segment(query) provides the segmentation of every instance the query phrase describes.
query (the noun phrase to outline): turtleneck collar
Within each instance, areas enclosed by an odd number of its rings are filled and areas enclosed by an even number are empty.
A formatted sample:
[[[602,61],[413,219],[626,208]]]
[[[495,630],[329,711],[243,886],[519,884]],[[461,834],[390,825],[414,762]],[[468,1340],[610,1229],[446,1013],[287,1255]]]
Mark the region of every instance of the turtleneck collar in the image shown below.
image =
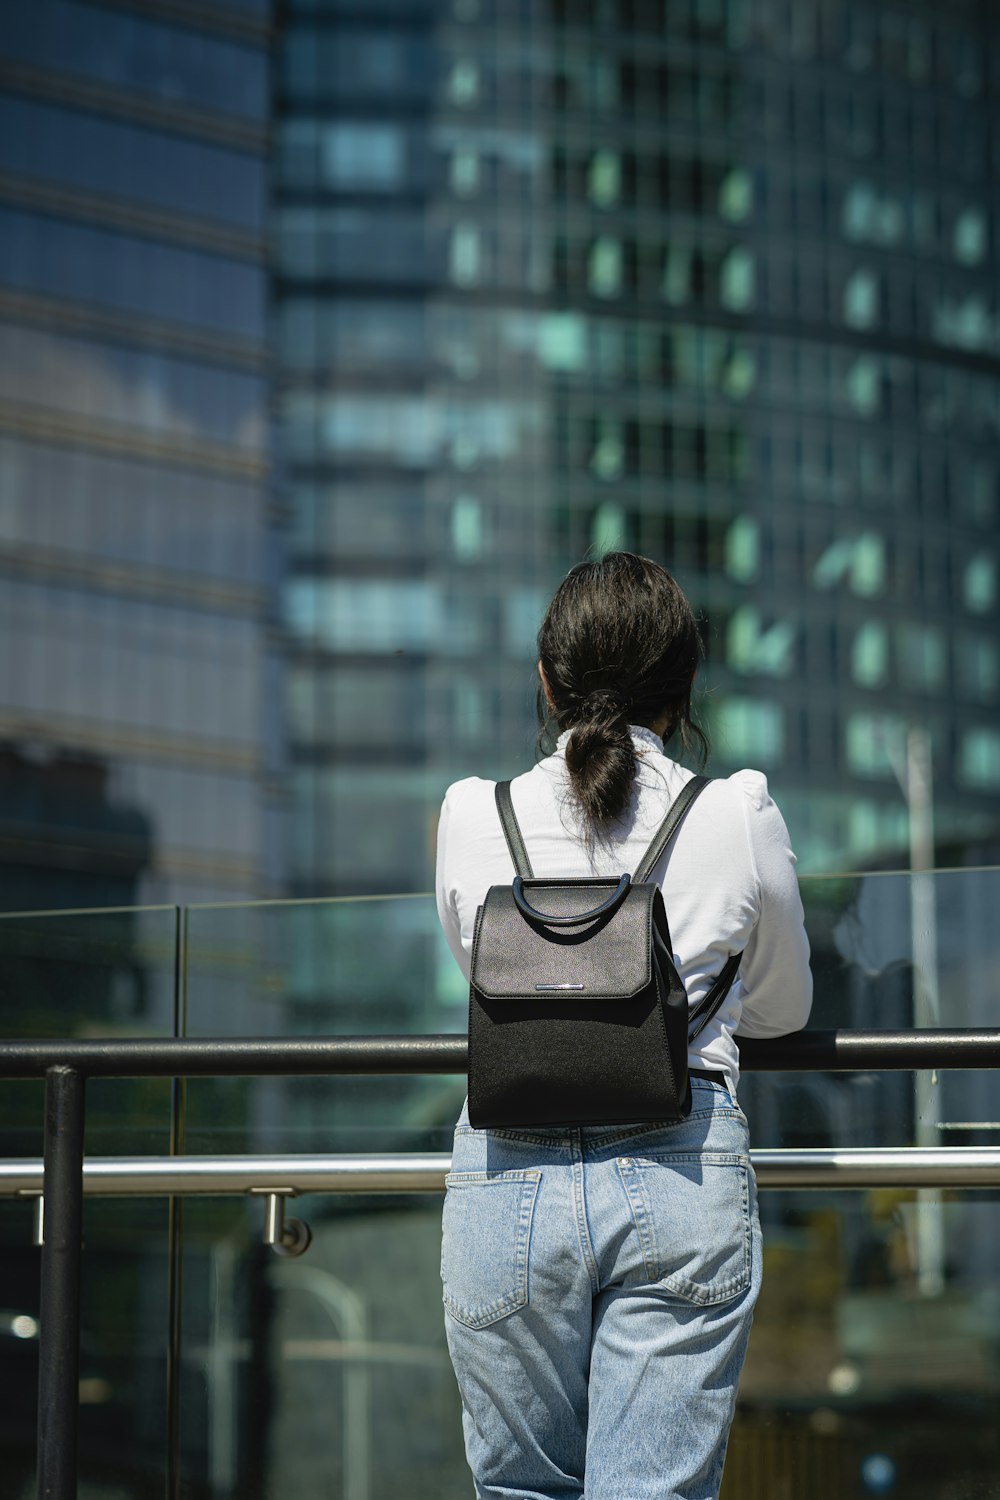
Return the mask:
[[[654,731],[646,727],[630,724],[628,728],[637,754],[642,755],[652,750],[660,754],[664,753],[663,741]],[[559,735],[556,746],[557,752],[564,754],[567,743],[573,731],[568,729]]]

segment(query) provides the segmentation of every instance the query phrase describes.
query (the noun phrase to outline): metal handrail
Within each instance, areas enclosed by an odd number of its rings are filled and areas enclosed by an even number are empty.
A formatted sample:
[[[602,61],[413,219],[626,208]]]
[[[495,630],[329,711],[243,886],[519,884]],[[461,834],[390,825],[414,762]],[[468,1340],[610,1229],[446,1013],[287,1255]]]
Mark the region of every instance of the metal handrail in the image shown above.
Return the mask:
[[[342,1155],[271,1155],[152,1157],[91,1157],[83,1162],[83,1190],[86,1197],[222,1196],[255,1193],[320,1194],[443,1193],[452,1158],[446,1152]],[[1000,1186],[1000,1147],[762,1149],[750,1151],[758,1186],[763,1189],[791,1188],[944,1187],[982,1188]],[[44,1163],[38,1159],[0,1159],[0,1198],[38,1197],[44,1188]]]
[[[86,1077],[295,1076],[337,1075],[464,1074],[468,1065],[467,1037],[461,1034],[271,1038],[145,1038],[0,1040],[0,1078],[41,1078],[53,1067],[69,1068]],[[742,1071],[902,1071],[937,1068],[1000,1068],[1000,1028],[872,1031],[814,1030],[772,1039],[738,1038]]]

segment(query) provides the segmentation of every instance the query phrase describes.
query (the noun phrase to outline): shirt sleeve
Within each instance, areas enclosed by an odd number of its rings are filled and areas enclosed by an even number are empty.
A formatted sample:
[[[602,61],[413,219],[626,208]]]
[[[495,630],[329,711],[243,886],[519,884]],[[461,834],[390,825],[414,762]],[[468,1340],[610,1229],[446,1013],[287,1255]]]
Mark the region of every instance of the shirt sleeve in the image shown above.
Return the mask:
[[[448,789],[442,804],[438,825],[435,888],[438,916],[449,947],[464,974],[468,979],[471,965],[470,956],[463,945],[461,919],[458,908],[453,866],[454,862],[450,855],[449,844],[452,788]]]
[[[783,817],[768,793],[764,776],[754,776],[754,786],[744,782],[744,812],[749,849],[757,886],[759,918],[745,947],[740,970],[743,1011],[738,1027],[739,1035],[764,1038],[788,1034],[802,1028],[810,1015],[813,987],[803,909],[795,871],[796,861]]]

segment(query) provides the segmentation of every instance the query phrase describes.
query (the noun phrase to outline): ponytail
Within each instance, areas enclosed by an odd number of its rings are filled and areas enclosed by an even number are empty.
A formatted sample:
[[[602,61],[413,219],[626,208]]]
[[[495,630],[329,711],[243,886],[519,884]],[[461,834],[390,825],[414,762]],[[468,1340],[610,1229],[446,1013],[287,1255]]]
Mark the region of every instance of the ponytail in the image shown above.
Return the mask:
[[[696,745],[703,765],[708,756],[708,740],[691,716],[691,683],[703,653],[697,624],[689,602],[670,574],[656,563],[633,554],[617,552],[573,568],[555,593],[539,632],[538,650],[553,713],[560,730],[572,730],[565,754],[573,792],[589,827],[605,827],[620,818],[628,808],[636,773],[635,753],[628,727],[630,723],[648,727],[666,718],[665,742],[677,734],[685,752]]]

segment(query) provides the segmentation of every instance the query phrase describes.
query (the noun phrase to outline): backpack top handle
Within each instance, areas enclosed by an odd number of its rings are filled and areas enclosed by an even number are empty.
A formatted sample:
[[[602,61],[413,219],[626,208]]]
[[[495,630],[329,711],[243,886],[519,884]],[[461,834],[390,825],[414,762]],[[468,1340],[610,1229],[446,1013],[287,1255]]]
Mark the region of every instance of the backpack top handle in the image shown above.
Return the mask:
[[[531,906],[524,894],[522,876],[516,876],[513,883],[513,899],[524,916],[531,920],[553,927],[564,927],[581,925],[614,912],[624,900],[630,887],[631,877],[626,873],[621,875],[616,890],[603,902],[592,910],[577,914],[557,916],[544,913]]]

